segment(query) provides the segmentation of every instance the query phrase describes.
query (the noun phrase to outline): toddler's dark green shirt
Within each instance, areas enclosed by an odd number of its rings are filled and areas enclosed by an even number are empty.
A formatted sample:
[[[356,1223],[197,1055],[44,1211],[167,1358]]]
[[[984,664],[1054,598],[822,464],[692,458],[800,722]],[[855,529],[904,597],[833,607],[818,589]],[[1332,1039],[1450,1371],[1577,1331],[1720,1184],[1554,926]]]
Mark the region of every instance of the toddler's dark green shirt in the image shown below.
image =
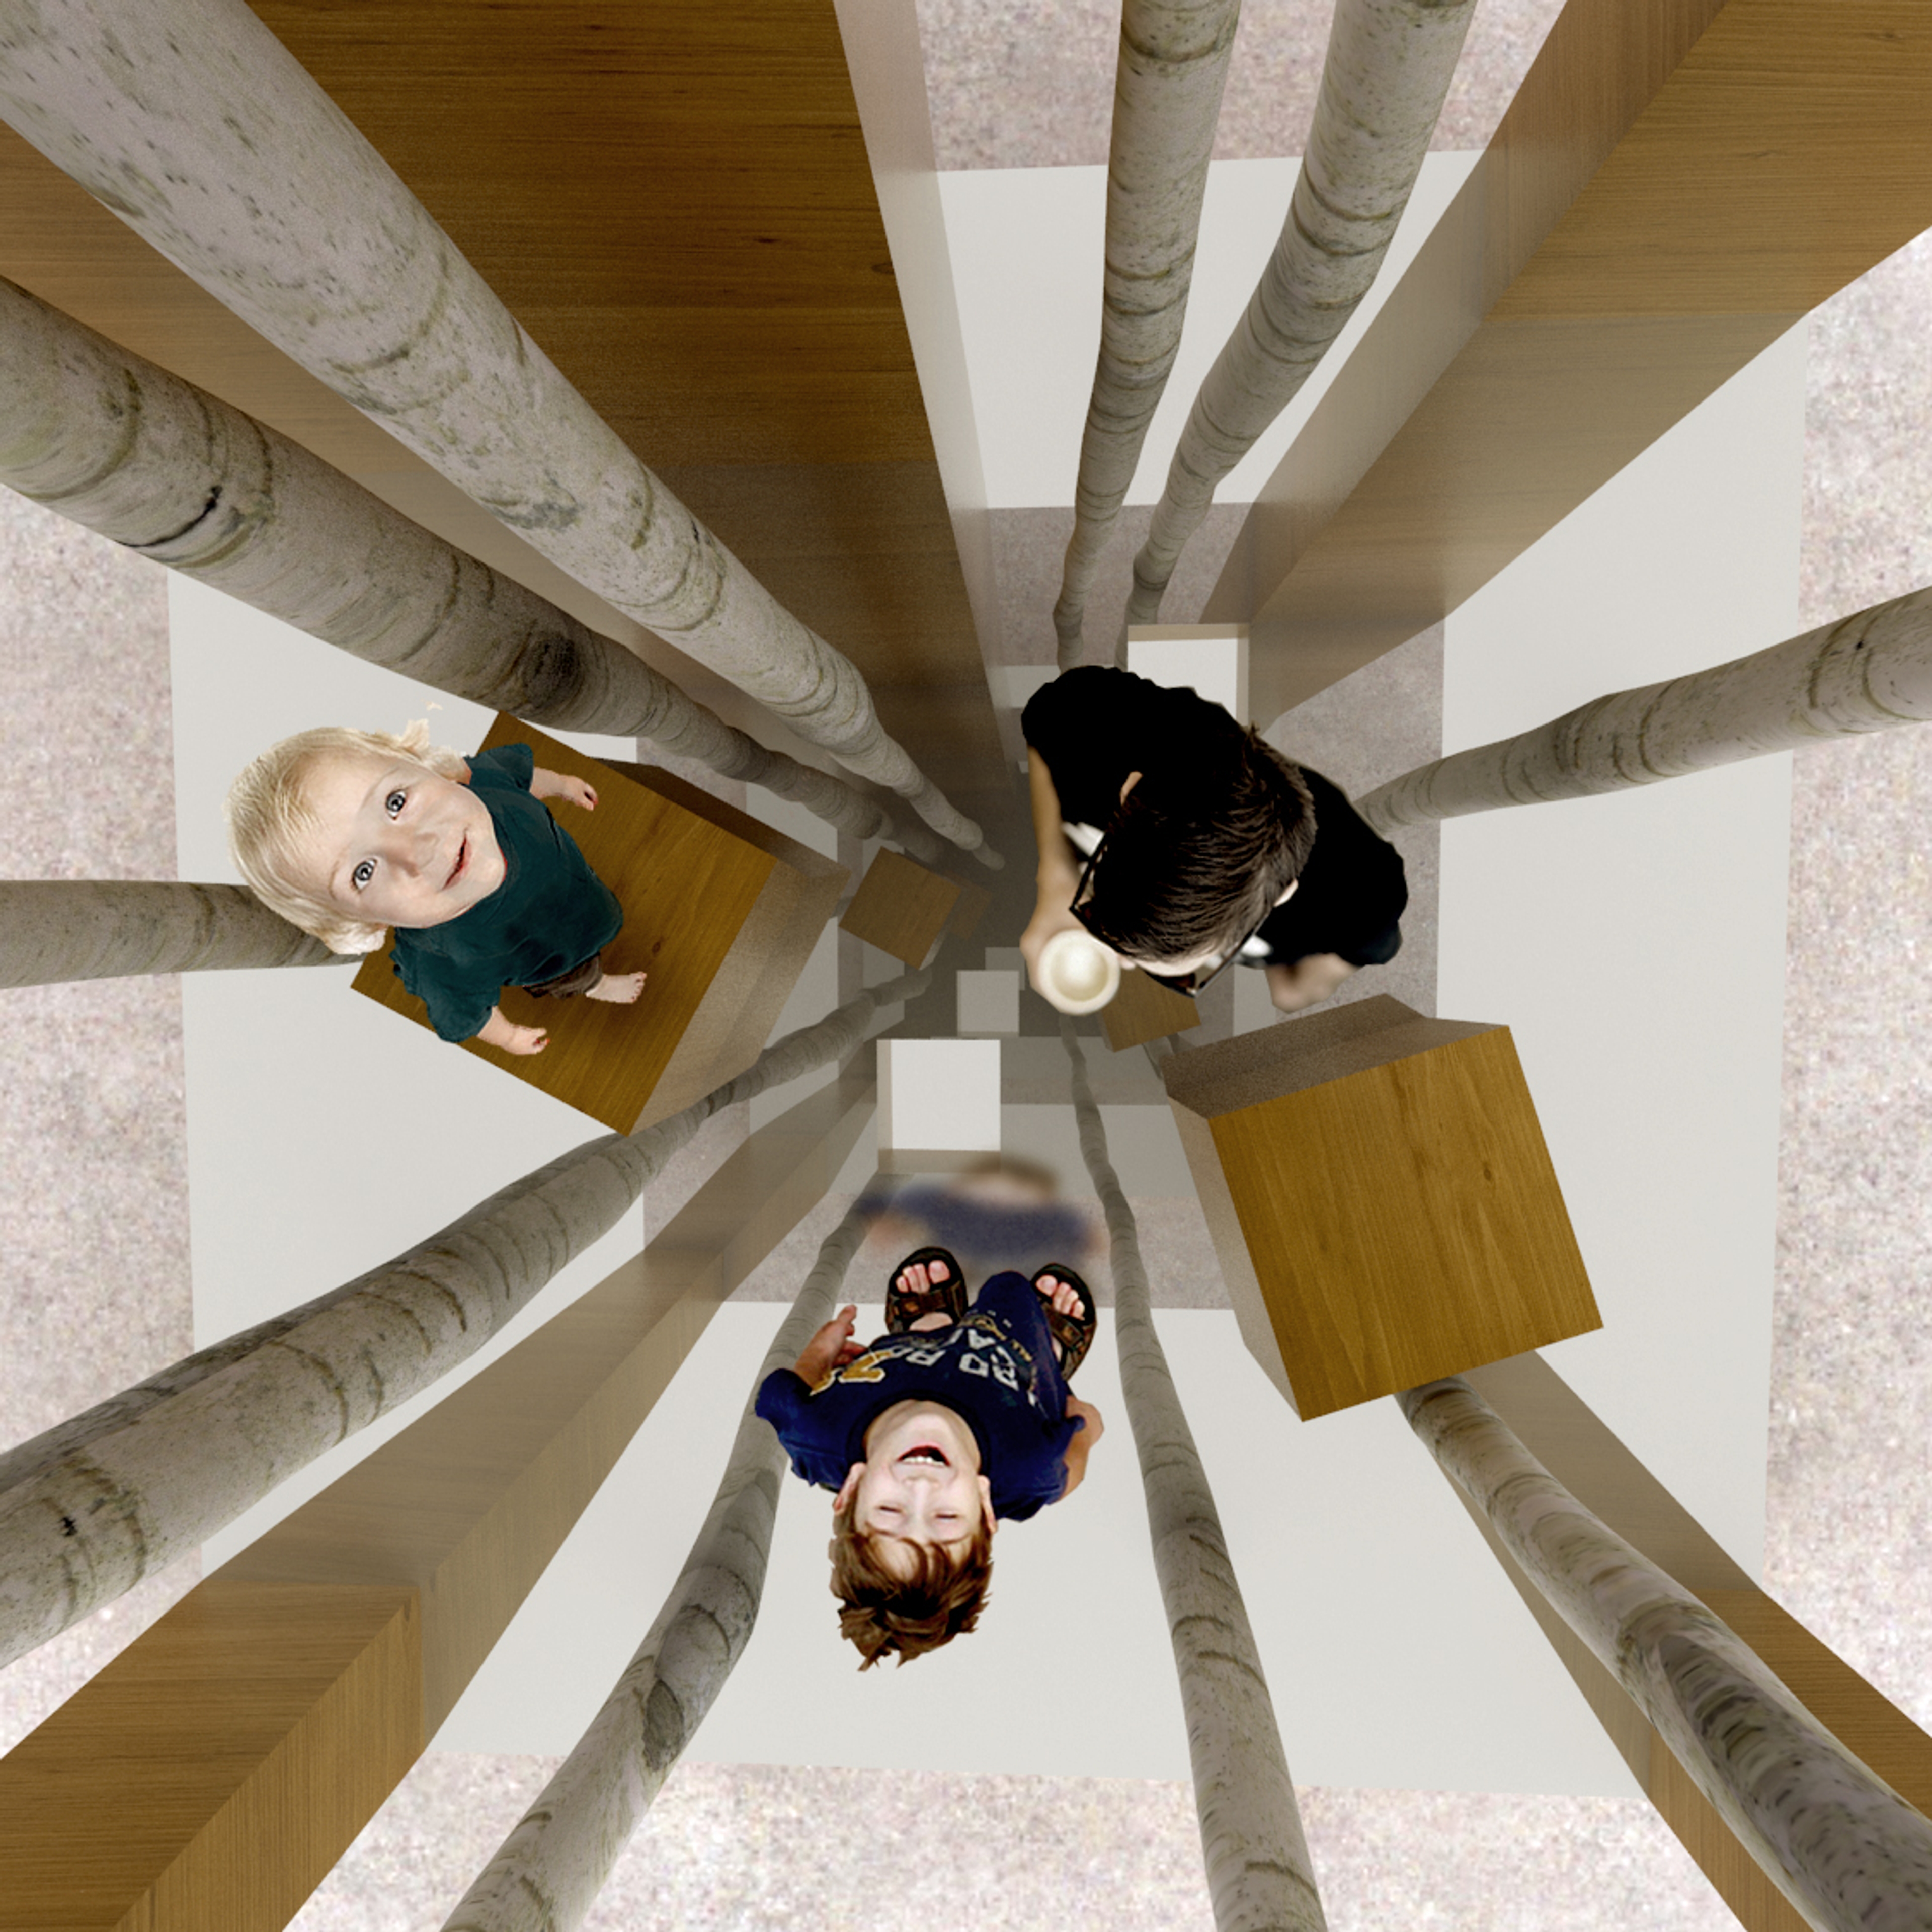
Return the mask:
[[[471,788],[488,810],[507,869],[498,890],[453,920],[427,928],[394,930],[393,964],[409,991],[424,1001],[440,1038],[460,1042],[481,1030],[505,985],[532,986],[556,978],[588,961],[616,936],[623,921],[622,908],[544,805],[530,794],[534,755],[528,746],[514,743],[471,755]]]

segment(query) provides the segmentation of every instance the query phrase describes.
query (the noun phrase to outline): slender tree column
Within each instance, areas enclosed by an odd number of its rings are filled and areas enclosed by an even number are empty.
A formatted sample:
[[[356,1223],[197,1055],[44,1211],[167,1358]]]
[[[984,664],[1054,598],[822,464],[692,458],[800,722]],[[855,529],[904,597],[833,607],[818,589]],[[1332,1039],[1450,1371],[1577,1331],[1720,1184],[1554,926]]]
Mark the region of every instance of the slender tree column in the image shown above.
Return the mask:
[[[698,704],[632,652],[598,635],[565,611],[428,532],[303,448],[229,404],[118,346],[13,285],[0,280],[0,482],[97,532],[364,659],[490,706],[555,728],[640,736],[800,803],[856,838],[890,838],[931,861],[946,848],[916,819],[909,830],[872,797],[756,742]]]
[[[602,1136],[508,1186],[440,1233],[381,1268],[190,1357],[0,1456],[0,1666],[10,1662],[187,1552],[317,1456],[431,1384],[482,1346],[567,1264],[615,1224],[668,1160],[715,1112],[857,1050],[878,1009],[923,992],[929,975],[922,971],[886,982],[766,1049],[752,1067],[683,1112],[633,1137]]]
[[[1105,1133],[1074,1028],[1063,1018],[1081,1148],[1105,1213],[1109,1232],[1122,1379],[1145,1489],[1153,1546],[1183,1696],[1206,1869],[1218,1932],[1320,1932],[1325,1923],[1271,1700],[1209,1486],[1157,1336],[1132,1213],[1108,1155]]]
[[[569,1932],[585,1918],[617,1859],[741,1656],[758,1615],[786,1456],[772,1428],[754,1413],[758,1387],[769,1373],[795,1360],[818,1328],[831,1318],[848,1269],[878,1210],[868,1205],[881,1178],[877,1174],[824,1244],[757,1376],[716,1497],[671,1593],[590,1728],[445,1924],[444,1932]]]
[[[1378,831],[1504,807],[1602,794],[1838,737],[1932,719],[1932,589],[1922,589],[1761,651],[1685,676],[1602,697],[1532,730],[1436,760],[1391,781],[1358,802],[1357,809]]]
[[[20,987],[132,975],[350,963],[262,905],[250,892],[236,886],[167,882],[58,880],[0,882],[0,987]]]
[[[982,846],[980,828],[956,812],[884,730],[857,668],[790,614],[643,465],[531,340],[398,178],[242,0],[68,0],[58,8],[15,9],[0,26],[0,112],[24,136],[218,298],[587,586],[717,670],[860,774],[902,795],[944,837],[967,850]]]
[[[1759,1658],[1703,1604],[1588,1512],[1553,1478],[1466,1382],[1454,1377],[1411,1390],[1398,1398],[1412,1427],[1559,1615],[1630,1694],[1711,1804],[1805,1921],[1820,1932],[1919,1932],[1932,1921],[1932,1824],[1825,1731]]]
[[[1066,554],[1062,588],[1054,611],[1060,669],[1081,662],[1085,606],[1104,550],[1177,355],[1186,311],[1208,168],[1240,10],[1239,0],[1124,0],[1110,147],[1105,274],[1100,356],[1083,437],[1075,496],[1076,526]]]
[[[1214,490],[1298,393],[1373,283],[1418,176],[1474,10],[1474,0],[1339,0],[1308,144],[1282,233],[1243,318],[1220,355],[1190,412],[1144,545],[1136,560],[1126,623],[1152,624],[1183,548],[1206,516]]]

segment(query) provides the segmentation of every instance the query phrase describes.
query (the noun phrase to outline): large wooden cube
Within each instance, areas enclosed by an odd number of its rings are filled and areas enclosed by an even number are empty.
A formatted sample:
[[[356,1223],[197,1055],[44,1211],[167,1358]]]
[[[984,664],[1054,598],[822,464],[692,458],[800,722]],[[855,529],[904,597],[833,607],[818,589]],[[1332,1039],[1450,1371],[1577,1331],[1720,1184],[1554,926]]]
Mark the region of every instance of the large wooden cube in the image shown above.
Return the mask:
[[[517,987],[504,989],[500,1009],[514,1023],[547,1028],[550,1043],[541,1054],[518,1056],[470,1040],[463,1047],[620,1132],[666,1118],[746,1069],[761,1051],[848,878],[848,869],[656,766],[600,763],[505,714],[494,722],[484,746],[527,742],[539,766],[585,778],[599,796],[595,812],[554,806],[560,821],[625,908],[625,927],[602,956],[610,971],[647,970],[649,980],[636,1005],[535,998]],[[427,1012],[395,974],[387,950],[367,959],[353,981],[357,991],[426,1028]]]
[[[1601,1325],[1522,1072],[1506,1027],[1428,1018],[1384,995],[1169,1057],[1162,1066],[1168,1096],[1246,1344],[1304,1420],[1508,1357]]]
[[[962,899],[962,886],[956,881],[925,868],[898,853],[883,849],[878,853],[840,922],[842,928],[915,969],[925,964],[952,925]]]

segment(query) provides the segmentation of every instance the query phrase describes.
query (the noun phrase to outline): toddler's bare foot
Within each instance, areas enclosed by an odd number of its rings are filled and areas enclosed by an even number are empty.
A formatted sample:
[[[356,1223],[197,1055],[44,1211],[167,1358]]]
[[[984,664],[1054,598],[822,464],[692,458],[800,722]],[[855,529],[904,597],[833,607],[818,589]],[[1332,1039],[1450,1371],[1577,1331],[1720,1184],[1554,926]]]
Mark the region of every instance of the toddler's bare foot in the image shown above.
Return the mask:
[[[644,971],[622,974],[608,974],[595,986],[587,990],[586,998],[616,1004],[633,1004],[639,998],[648,976]]]

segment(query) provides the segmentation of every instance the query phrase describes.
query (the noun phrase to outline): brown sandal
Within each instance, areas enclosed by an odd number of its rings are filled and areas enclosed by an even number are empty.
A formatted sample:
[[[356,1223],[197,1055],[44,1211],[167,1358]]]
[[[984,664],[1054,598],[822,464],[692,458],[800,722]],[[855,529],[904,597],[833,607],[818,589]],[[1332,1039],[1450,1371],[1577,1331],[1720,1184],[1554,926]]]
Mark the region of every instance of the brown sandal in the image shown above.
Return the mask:
[[[1097,1306],[1091,1290],[1077,1273],[1060,1264],[1048,1263],[1031,1278],[1036,1294],[1042,1276],[1051,1276],[1072,1288],[1082,1300],[1084,1312],[1078,1316],[1057,1310],[1042,1294],[1043,1309],[1050,1334],[1063,1352],[1059,1366],[1063,1379],[1070,1379],[1090,1349],[1097,1330]]]
[[[915,1250],[898,1263],[889,1278],[886,1299],[887,1332],[896,1334],[908,1332],[915,1322],[932,1313],[944,1314],[956,1324],[967,1312],[967,1292],[963,1274],[956,1258],[947,1249],[929,1246]],[[924,1291],[901,1289],[898,1278],[910,1266],[944,1262],[951,1277],[944,1282],[932,1284]]]

